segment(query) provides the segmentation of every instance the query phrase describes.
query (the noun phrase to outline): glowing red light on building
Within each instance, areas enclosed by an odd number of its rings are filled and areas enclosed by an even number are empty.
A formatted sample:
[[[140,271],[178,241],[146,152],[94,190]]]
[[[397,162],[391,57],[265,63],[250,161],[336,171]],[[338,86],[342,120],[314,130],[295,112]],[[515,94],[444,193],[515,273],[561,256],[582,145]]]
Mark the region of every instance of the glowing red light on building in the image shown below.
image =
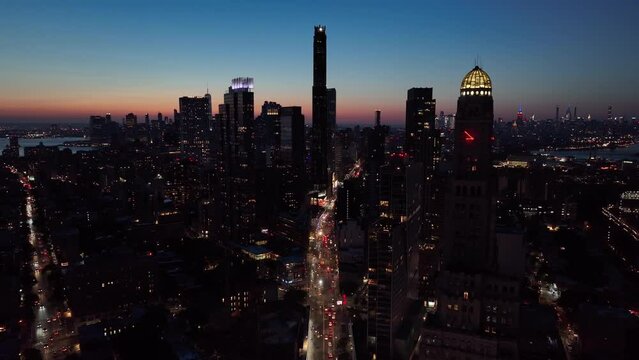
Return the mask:
[[[472,142],[476,139],[467,131],[464,131],[464,133],[465,139],[463,139],[467,142]]]

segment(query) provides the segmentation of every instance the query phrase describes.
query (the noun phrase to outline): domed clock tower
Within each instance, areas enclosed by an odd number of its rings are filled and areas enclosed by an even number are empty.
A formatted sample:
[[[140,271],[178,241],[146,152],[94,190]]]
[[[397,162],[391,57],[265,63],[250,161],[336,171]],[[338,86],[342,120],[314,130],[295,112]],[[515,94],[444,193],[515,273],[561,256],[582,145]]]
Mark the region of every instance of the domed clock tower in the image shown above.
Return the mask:
[[[443,245],[444,255],[443,259],[445,266],[465,271],[487,271],[494,270],[495,262],[494,207],[492,165],[491,151],[493,139],[493,103],[491,79],[485,71],[477,66],[462,79],[455,123],[455,146],[453,156],[453,176],[448,193],[446,214],[445,235]]]
[[[495,229],[495,177],[493,172],[491,151],[493,139],[493,109],[492,82],[487,73],[479,67],[475,67],[462,79],[455,124],[452,175],[447,184],[444,218],[444,229],[441,241],[442,254],[440,271],[436,281],[436,303],[424,327],[421,352],[426,359],[518,359],[517,339],[519,322],[519,279],[500,271],[497,259],[498,250]]]

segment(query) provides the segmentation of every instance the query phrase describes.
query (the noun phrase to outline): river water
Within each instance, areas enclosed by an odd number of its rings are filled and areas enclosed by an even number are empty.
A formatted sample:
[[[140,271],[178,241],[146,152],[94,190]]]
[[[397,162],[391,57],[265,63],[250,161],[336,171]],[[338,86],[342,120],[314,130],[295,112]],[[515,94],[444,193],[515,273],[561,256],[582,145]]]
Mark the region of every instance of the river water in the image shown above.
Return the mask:
[[[568,150],[546,151],[539,151],[535,153],[550,154],[554,156],[565,157],[574,157],[575,159],[584,160],[592,156],[605,159],[612,161],[630,160],[639,161],[639,143],[628,146],[614,149],[603,149],[581,150]]]
[[[19,138],[20,152],[20,156],[24,156],[24,147],[28,147],[37,146],[41,143],[46,146],[57,146],[60,148],[69,148],[74,153],[78,151],[91,151],[95,149],[91,147],[71,146],[62,146],[66,142],[79,141],[88,140],[88,138],[80,137],[48,137],[46,138]],[[0,152],[5,149],[9,142],[9,138],[0,138]]]

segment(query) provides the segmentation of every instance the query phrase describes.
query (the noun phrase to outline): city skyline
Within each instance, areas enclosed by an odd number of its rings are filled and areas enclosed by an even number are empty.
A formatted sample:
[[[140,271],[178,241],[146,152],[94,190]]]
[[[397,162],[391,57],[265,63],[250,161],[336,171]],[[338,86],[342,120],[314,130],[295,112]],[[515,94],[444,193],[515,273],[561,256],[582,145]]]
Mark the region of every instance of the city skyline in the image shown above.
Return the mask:
[[[273,100],[286,106],[301,106],[309,124],[311,118],[311,74],[306,70],[312,65],[312,47],[307,40],[315,24],[325,24],[332,45],[327,54],[328,83],[338,91],[337,124],[373,123],[373,109],[381,109],[384,123],[399,127],[403,123],[405,90],[414,87],[432,87],[440,112],[454,113],[457,89],[462,75],[479,60],[500,89],[495,104],[495,118],[513,119],[521,103],[525,116],[536,114],[537,119],[553,118],[557,104],[562,112],[569,106],[578,106],[580,115],[605,120],[609,104],[615,115],[636,116],[637,73],[623,71],[639,59],[639,51],[627,45],[623,34],[630,34],[637,5],[620,1],[616,6],[590,1],[553,3],[515,4],[500,1],[479,7],[463,0],[445,4],[385,3],[367,9],[361,4],[312,4],[303,9],[290,2],[261,3],[251,2],[230,5],[202,3],[197,10],[166,1],[150,8],[147,2],[82,4],[70,1],[55,9],[36,3],[6,4],[7,21],[1,25],[3,55],[0,66],[0,122],[40,121],[63,122],[86,122],[90,115],[111,112],[116,120],[128,113],[171,114],[180,96],[201,96],[210,88],[214,107],[221,103],[228,80],[240,76],[255,77],[255,104]],[[597,18],[603,11],[616,21],[598,22]]]

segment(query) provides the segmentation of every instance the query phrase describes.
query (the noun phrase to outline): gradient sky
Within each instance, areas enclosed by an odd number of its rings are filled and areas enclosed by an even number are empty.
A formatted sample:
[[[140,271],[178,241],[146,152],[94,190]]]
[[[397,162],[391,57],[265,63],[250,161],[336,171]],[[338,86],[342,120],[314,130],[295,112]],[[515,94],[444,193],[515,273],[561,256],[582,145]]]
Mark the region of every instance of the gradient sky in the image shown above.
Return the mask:
[[[216,109],[232,77],[247,76],[255,77],[256,106],[268,99],[286,105],[301,105],[308,121],[311,117],[312,51],[313,25],[326,24],[328,39],[328,86],[338,89],[338,123],[373,123],[373,109],[382,109],[382,122],[403,124],[406,89],[423,86],[433,87],[438,111],[454,112],[460,80],[474,65],[477,55],[494,82],[495,116],[511,119],[521,103],[526,114],[552,118],[557,104],[563,113],[568,105],[577,106],[579,114],[603,117],[610,103],[617,115],[639,115],[639,2],[634,0],[440,1],[306,1],[118,1],[96,0],[16,1],[0,0],[0,121],[88,121],[88,115],[111,112],[117,120],[128,112],[155,114],[159,111],[171,116],[180,96],[204,95],[208,84]]]

